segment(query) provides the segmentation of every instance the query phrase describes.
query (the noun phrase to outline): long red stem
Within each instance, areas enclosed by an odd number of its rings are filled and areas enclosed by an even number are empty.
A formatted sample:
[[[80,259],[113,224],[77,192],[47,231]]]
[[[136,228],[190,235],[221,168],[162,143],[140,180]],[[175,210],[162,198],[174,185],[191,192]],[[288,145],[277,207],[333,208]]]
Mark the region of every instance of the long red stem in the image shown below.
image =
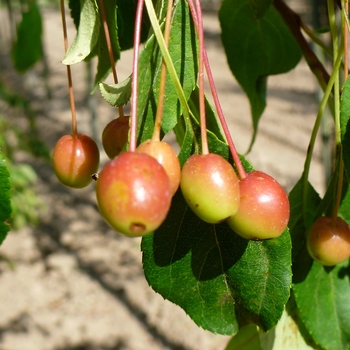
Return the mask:
[[[203,25],[202,16],[201,5],[199,0],[195,0],[197,19],[197,26],[196,26],[199,43],[199,77],[198,81],[199,87],[199,100],[200,122],[201,133],[202,153],[204,155],[209,153],[206,124],[205,98],[204,89],[204,42]]]
[[[230,149],[234,162],[236,166],[239,177],[242,179],[246,177],[246,173],[243,166],[237,151],[230,132],[225,118],[222,110],[217,91],[211,69],[208,57],[207,52],[204,44],[204,62],[208,78],[209,84],[218,116],[221,125],[226,139]],[[196,12],[192,0],[189,0],[188,2],[193,19],[197,28],[198,25],[198,20]]]
[[[163,58],[162,62],[160,82],[158,102],[157,107],[157,111],[155,120],[155,124],[152,137],[152,141],[160,141],[161,122],[163,114],[164,106],[165,91],[166,75],[166,64]],[[171,22],[172,9],[173,5],[173,0],[168,0],[168,4],[166,18],[164,34],[164,40],[167,48],[168,47],[170,34]]]
[[[137,119],[138,97],[138,82],[139,62],[140,42],[142,17],[144,2],[144,0],[139,0],[137,5],[135,23],[134,39],[133,64],[132,89],[131,117],[130,134],[130,141],[129,150],[133,152],[136,148],[137,140]]]
[[[103,0],[99,0],[100,10],[102,21],[105,37],[108,50],[111,67],[114,81],[115,84],[118,84],[118,78],[116,69],[115,64],[115,60],[109,31],[108,24],[106,18],[105,8],[104,5]],[[122,118],[124,115],[123,107],[119,106],[119,114]]]
[[[72,136],[75,138],[77,135],[77,129],[76,112],[74,95],[72,79],[70,65],[67,65],[67,75],[68,81],[69,95],[70,103],[72,118]],[[64,0],[60,0],[60,6],[62,19],[62,23],[64,42],[64,47],[66,53],[68,49],[68,41],[67,28],[65,16]]]

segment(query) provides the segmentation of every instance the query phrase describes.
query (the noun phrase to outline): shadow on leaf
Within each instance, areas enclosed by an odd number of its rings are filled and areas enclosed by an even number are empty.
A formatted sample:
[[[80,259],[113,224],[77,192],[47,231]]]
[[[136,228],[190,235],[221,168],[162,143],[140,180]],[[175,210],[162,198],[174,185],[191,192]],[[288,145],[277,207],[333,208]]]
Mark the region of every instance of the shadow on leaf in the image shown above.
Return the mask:
[[[178,191],[174,198],[171,213],[160,228],[153,234],[153,247],[155,264],[162,267],[171,265],[182,259],[191,252],[191,265],[193,274],[197,280],[202,281],[213,279],[227,272],[240,258],[244,253],[249,241],[238,236],[224,223],[215,225],[204,222],[195,215],[187,205],[180,191]]]

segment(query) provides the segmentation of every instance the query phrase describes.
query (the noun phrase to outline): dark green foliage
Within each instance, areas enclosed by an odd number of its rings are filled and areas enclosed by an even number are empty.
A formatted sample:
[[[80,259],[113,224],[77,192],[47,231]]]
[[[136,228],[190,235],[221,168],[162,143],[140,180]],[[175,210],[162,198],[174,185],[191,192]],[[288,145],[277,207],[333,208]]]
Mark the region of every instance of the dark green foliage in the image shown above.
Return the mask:
[[[4,158],[0,153],[0,246],[7,234],[10,229],[9,222],[10,216],[12,211],[11,206],[11,189],[10,174],[8,170]]]
[[[262,3],[250,0],[223,0],[219,15],[222,31],[222,42],[224,46],[227,58],[231,71],[248,96],[250,102],[254,131],[252,142],[254,142],[257,130],[259,120],[265,108],[266,104],[267,80],[269,75],[284,73],[294,68],[298,63],[301,57],[301,51],[294,38],[278,13],[273,6],[268,7],[269,2],[265,1]],[[261,7],[251,6],[255,4],[261,5]]]
[[[34,65],[38,61],[42,58],[43,51],[42,44],[42,21],[40,11],[37,3],[34,1],[28,4],[28,10],[22,14],[22,19],[19,24],[17,30],[17,41],[14,43],[12,56],[13,58],[15,68],[20,72],[24,72]]]

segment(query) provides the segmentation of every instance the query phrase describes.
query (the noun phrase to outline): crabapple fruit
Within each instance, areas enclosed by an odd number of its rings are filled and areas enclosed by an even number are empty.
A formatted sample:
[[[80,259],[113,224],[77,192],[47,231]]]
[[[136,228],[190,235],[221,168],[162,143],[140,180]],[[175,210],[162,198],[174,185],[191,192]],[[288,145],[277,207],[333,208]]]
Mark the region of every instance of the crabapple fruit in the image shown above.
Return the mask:
[[[158,141],[146,140],[137,147],[136,151],[139,152],[145,153],[153,157],[162,165],[168,176],[170,181],[172,195],[174,195],[178,188],[180,183],[181,171],[180,163],[175,152],[171,146],[167,143],[162,141]]]
[[[78,134],[74,136],[70,135],[65,135],[59,139],[54,149],[52,158],[54,171],[60,182],[66,186],[74,188],[82,188],[87,186],[92,180],[91,175],[97,171],[99,164],[99,150],[94,140],[84,134]]]
[[[239,207],[240,199],[239,180],[231,164],[222,157],[213,153],[207,154],[193,155],[186,161],[183,167],[181,176],[180,185],[183,195],[186,201],[195,214],[203,220],[209,223],[217,223],[222,221],[235,214]]]
[[[126,144],[128,140],[129,126],[129,116],[120,116],[107,124],[104,129],[102,133],[102,144],[107,156],[111,159],[120,154],[120,153]]]
[[[317,218],[308,231],[307,240],[307,247],[310,255],[315,260],[326,266],[332,266],[347,260],[350,256],[350,230],[348,225],[344,220],[339,217],[335,219],[328,216],[323,216],[318,218]]]
[[[99,210],[104,218],[115,230],[128,236],[143,236],[150,233],[159,227],[164,220],[170,208],[171,200],[172,199],[169,179],[163,167],[152,157],[143,153],[127,151],[122,153],[104,166],[98,177],[96,187],[96,193]]]
[[[240,181],[240,206],[238,212],[227,220],[230,227],[238,234],[246,239],[259,240],[275,238],[281,235],[286,228],[289,220],[290,212],[290,207],[288,198],[284,190],[276,180],[265,173],[258,171],[253,171]]]

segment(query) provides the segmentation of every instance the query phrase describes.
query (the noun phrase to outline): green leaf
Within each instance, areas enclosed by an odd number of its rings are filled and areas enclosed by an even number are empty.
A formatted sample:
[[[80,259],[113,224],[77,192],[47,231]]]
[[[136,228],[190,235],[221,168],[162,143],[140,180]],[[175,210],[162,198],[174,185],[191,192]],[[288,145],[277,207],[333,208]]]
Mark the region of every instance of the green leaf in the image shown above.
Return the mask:
[[[134,27],[136,11],[137,0],[117,0],[117,16],[118,36],[120,48],[122,51],[127,50],[133,47],[134,31]],[[141,30],[141,42],[145,42],[147,38],[149,31],[150,27],[150,23],[145,10],[143,14]]]
[[[345,169],[348,177],[350,177],[350,125],[349,121],[350,117],[350,76],[345,82],[343,86],[340,103],[340,121],[341,133],[343,152],[343,157]]]
[[[290,241],[288,230],[280,238],[267,241],[248,241],[235,234],[226,223],[211,225],[200,220],[188,207],[180,191],[174,197],[169,216],[160,228],[152,235],[143,238],[142,244],[144,272],[148,283],[165,298],[181,306],[199,326],[215,333],[226,334],[237,333],[240,323],[255,323],[265,330],[268,330],[275,326],[282,314],[285,305],[288,299],[291,280]]]
[[[188,100],[196,84],[197,64],[197,49],[195,32],[186,1],[182,0],[177,2],[174,8],[170,35],[169,52],[185,94],[186,99]],[[162,58],[160,50],[154,36],[151,36],[140,56],[139,82],[140,82],[138,89],[139,95],[138,111],[139,121],[139,143],[151,137],[153,131],[158,99]],[[162,124],[162,129],[165,135],[175,127],[181,114],[181,108],[176,90],[168,74],[165,86],[165,93],[164,108]]]
[[[215,333],[228,334],[235,334],[240,327],[248,323],[254,323],[266,331],[276,325],[288,300],[291,281],[291,243],[288,230],[279,238],[266,241],[248,241],[235,234],[226,223],[211,225],[200,220],[189,208],[179,189],[174,198],[168,217],[160,228],[152,235],[143,238],[142,242],[143,260],[145,276],[152,288],[164,297],[182,307],[198,325]],[[210,150],[227,158],[229,155],[228,146],[209,130],[208,137]],[[182,148],[193,148],[193,138],[186,136],[186,131]],[[197,137],[199,126],[195,120],[191,128]],[[253,168],[244,161],[245,168],[248,172]]]
[[[6,223],[10,218],[12,210],[11,207],[11,189],[10,174],[8,170],[4,159],[0,153],[0,246],[7,234],[11,227]]]
[[[117,84],[109,84],[101,83],[99,84],[101,95],[105,101],[113,107],[120,106],[127,104],[131,97],[131,75],[128,78],[121,82]]]
[[[303,326],[298,319],[297,309],[292,297],[288,302],[286,309],[283,314],[276,327],[267,333],[259,331],[259,337],[262,350],[305,350],[318,349],[307,334],[305,334]]]
[[[206,97],[205,100],[205,105],[206,123],[207,129],[217,136],[217,138],[221,140],[221,141],[225,141],[225,140],[222,134],[220,125],[219,125],[217,117],[212,107],[208,101]],[[196,118],[198,122],[200,121],[199,102],[199,89],[197,85],[196,87],[193,91],[188,102],[189,107],[192,113]]]
[[[80,0],[80,4],[81,8],[79,25],[77,33],[73,41],[65,55],[65,57],[62,63],[68,65],[76,64],[84,60],[94,49],[98,42],[100,31],[100,26],[101,26],[99,14],[97,10],[96,5],[94,0]]]
[[[261,348],[259,338],[259,332],[257,327],[255,326],[249,325],[251,326],[246,326],[241,328],[235,336],[233,336],[227,345],[225,349],[226,350],[261,350]]]
[[[262,18],[273,2],[273,0],[249,0],[250,5],[254,11],[255,15],[255,18],[258,19]]]
[[[251,0],[224,0],[219,13],[219,17],[222,30],[222,40],[225,50],[230,68],[233,74],[249,98],[251,109],[254,131],[251,146],[254,142],[257,130],[259,120],[265,108],[266,102],[266,97],[267,77],[271,75],[283,73],[288,71],[295,67],[301,58],[301,51],[291,33],[281,17],[274,7],[270,6],[262,18],[256,18],[256,8],[251,6]],[[266,2],[264,2],[262,8],[266,9]]]
[[[120,49],[118,40],[118,36],[116,12],[116,6],[117,0],[103,0],[106,17],[111,44],[114,58],[114,62],[120,59]],[[104,30],[101,27],[100,33],[100,37],[98,43],[98,59],[97,72],[95,77],[95,81],[94,90],[98,88],[97,84],[104,81],[107,77],[111,71],[111,64]],[[101,24],[103,19],[100,16]]]
[[[311,224],[319,214],[324,201],[329,202],[328,193],[323,201],[309,183],[308,192],[306,217],[302,213],[302,181],[299,181],[290,194],[291,212],[290,228],[292,237],[293,247],[293,292],[298,310],[298,316],[315,343],[320,345],[324,349],[347,349],[350,341],[350,291],[348,262],[331,268],[323,266],[311,258],[306,248],[306,234]],[[348,206],[348,195],[345,195],[339,213],[345,213]]]
[[[28,3],[28,10],[22,14],[22,19],[17,29],[17,40],[14,45],[12,55],[15,67],[18,71],[23,72],[27,70],[42,58],[42,20],[39,8],[35,1]]]
[[[294,286],[293,290],[300,317],[305,326],[316,343],[324,349],[334,350],[332,349],[342,350],[349,349],[350,337],[350,289],[349,272],[350,270],[349,261],[332,267],[325,267],[314,261],[310,270],[306,278],[302,281]]]
[[[304,257],[306,249],[306,233],[309,228],[317,216],[318,210],[321,203],[321,199],[318,194],[309,182],[307,182],[307,205],[305,205],[306,213],[303,213],[304,208],[303,203],[303,176],[297,183],[289,194],[290,210],[290,218],[288,226],[291,232],[293,251],[293,267],[294,279],[303,271],[307,271],[307,265],[303,259],[301,265],[294,265],[294,264],[298,264],[299,254],[301,258]],[[308,259],[310,266],[311,260]],[[308,253],[306,253],[307,257],[308,258]]]

